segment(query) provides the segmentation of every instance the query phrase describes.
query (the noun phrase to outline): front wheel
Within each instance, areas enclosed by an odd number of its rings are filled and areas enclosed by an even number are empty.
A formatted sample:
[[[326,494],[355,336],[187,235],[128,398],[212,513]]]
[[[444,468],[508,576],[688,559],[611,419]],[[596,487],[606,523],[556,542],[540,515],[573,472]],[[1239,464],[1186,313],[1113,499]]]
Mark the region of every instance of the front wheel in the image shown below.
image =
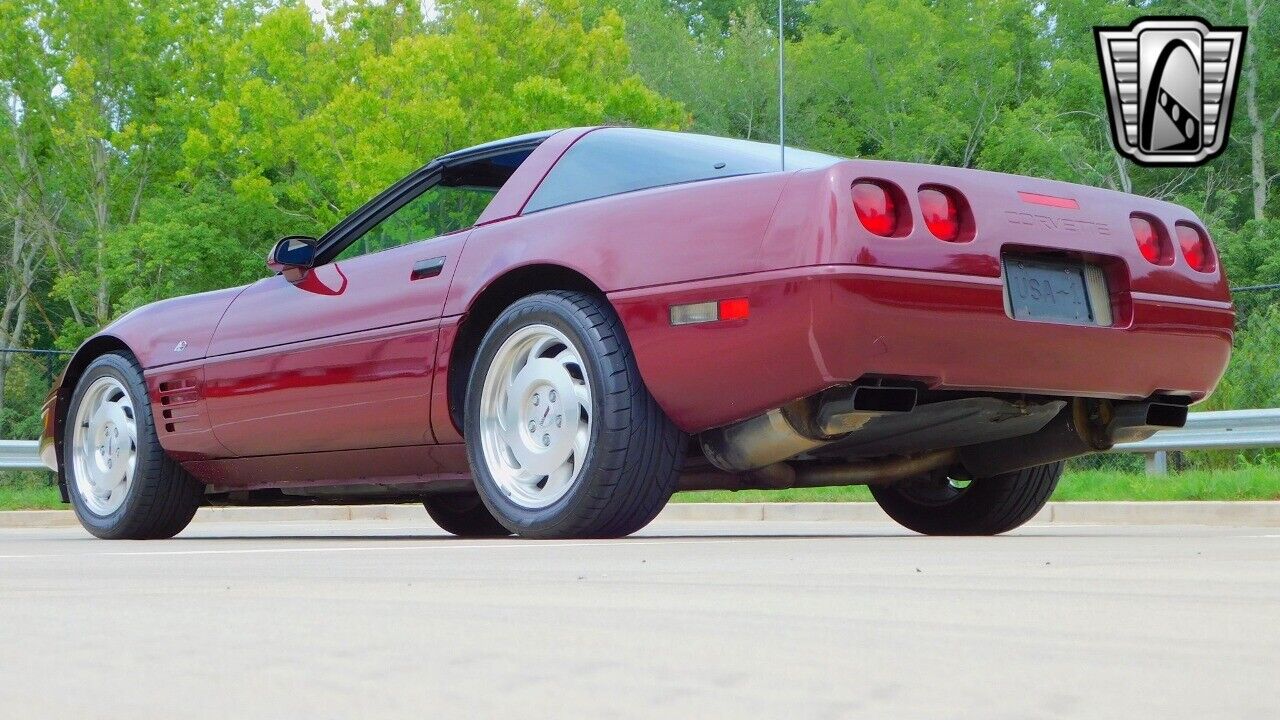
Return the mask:
[[[554,291],[530,295],[508,306],[485,335],[471,373],[465,410],[465,433],[469,458],[478,491],[490,513],[505,527],[520,536],[536,538],[615,537],[633,533],[653,520],[675,490],[686,439],[664,414],[644,386],[621,325],[611,306],[601,297],[580,292]]]
[[[82,373],[70,402],[63,435],[63,459],[71,505],[83,527],[96,537],[108,539],[148,539],[173,537],[189,524],[202,500],[203,486],[168,456],[159,443],[140,366],[128,356],[110,352],[95,359]]]
[[[871,491],[878,504],[892,519],[911,530],[928,535],[995,535],[1017,528],[1035,516],[1049,500],[1063,472],[1063,462],[1056,462],[991,477],[969,481],[958,481],[942,475],[932,475],[885,486],[871,486]]]

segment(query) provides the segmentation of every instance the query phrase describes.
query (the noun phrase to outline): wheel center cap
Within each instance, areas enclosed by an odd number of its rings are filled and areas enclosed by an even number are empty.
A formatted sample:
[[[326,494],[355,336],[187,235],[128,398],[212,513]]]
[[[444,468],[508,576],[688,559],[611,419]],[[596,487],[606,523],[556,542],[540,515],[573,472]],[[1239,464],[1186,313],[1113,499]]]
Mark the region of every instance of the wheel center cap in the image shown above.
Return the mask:
[[[522,468],[531,473],[546,475],[557,468],[572,454],[578,425],[578,415],[568,411],[576,408],[576,399],[572,379],[560,363],[540,357],[528,363],[512,382],[511,408],[517,427],[510,429],[513,433],[511,448]]]
[[[559,439],[564,428],[564,400],[557,388],[548,383],[542,383],[534,386],[524,404],[522,421],[532,441],[534,447],[550,447]]]

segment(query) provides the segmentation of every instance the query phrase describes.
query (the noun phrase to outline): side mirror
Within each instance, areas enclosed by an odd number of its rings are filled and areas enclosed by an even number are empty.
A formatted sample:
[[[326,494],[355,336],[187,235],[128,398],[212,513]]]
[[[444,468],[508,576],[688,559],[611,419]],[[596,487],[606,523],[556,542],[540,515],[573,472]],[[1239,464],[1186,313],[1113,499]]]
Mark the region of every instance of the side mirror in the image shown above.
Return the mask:
[[[286,236],[278,241],[268,255],[266,265],[273,272],[286,274],[287,279],[293,281],[298,278],[288,277],[295,274],[300,276],[302,271],[310,269],[315,263],[317,239],[309,236]]]

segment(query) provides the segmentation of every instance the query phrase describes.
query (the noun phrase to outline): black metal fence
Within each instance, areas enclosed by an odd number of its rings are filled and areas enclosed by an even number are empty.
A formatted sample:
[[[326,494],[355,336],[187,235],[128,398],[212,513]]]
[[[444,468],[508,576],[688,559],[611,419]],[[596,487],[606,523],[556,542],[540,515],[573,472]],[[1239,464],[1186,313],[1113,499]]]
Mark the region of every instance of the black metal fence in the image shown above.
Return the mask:
[[[1234,303],[1236,307],[1236,328],[1244,327],[1246,323],[1255,313],[1264,312],[1275,305],[1280,296],[1280,284],[1263,284],[1259,285],[1235,287],[1231,289]]]
[[[62,350],[22,348],[0,348],[0,362],[4,363],[4,384],[2,402],[0,406],[0,439],[33,439],[39,433],[39,415],[40,407],[49,388],[71,354]]]
[[[64,362],[73,354],[71,351],[46,349],[16,348],[0,348],[0,354],[33,358],[42,365],[44,378],[51,383],[61,369]],[[6,357],[5,361],[7,366],[13,362]]]

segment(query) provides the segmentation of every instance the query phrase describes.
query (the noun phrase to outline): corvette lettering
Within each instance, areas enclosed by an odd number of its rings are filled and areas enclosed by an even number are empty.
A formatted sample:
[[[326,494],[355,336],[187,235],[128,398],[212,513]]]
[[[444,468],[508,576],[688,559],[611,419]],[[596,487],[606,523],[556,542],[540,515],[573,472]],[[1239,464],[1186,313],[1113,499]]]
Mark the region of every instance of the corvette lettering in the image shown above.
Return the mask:
[[[1087,220],[1071,218],[1056,218],[1045,215],[1016,211],[1006,211],[1006,218],[1010,224],[1025,226],[1030,226],[1073,233],[1091,233],[1103,236],[1111,236],[1111,230],[1107,224]]]

